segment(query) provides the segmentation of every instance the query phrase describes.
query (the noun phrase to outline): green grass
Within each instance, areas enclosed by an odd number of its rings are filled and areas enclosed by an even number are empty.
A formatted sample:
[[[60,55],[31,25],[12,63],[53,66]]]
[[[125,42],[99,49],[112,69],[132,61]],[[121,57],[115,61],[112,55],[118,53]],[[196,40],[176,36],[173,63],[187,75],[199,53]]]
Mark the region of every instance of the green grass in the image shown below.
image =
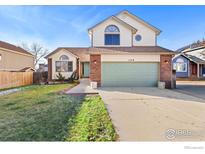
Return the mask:
[[[57,85],[34,85],[23,88],[23,91],[4,96],[0,96],[0,141],[66,141],[64,140],[73,141],[107,141],[114,140],[116,136],[115,132],[104,105],[99,96],[85,96],[87,97],[79,96],[71,96],[64,94],[57,93],[57,92],[68,88],[74,85],[72,84],[61,84]],[[80,128],[83,132],[79,131],[75,131]],[[84,117],[85,121],[79,120]]]
[[[69,137],[65,140],[72,141],[114,141],[116,138],[116,133],[114,129],[110,119],[107,113],[107,111],[104,105],[104,104],[99,96],[87,96],[84,100],[84,101],[80,110],[76,117],[70,120],[69,125],[70,123],[71,127],[69,131]]]

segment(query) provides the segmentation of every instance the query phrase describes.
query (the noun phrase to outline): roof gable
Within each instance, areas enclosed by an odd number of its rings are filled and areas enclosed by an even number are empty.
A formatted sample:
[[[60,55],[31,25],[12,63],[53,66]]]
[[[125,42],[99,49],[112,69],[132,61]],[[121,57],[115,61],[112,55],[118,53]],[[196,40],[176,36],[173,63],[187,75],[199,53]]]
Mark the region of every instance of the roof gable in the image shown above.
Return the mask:
[[[195,56],[183,53],[181,53],[177,55],[172,59],[175,59],[181,56],[189,60],[190,61],[191,61],[197,64],[197,63],[200,64],[205,64],[205,61]]]
[[[0,41],[0,48],[6,49],[9,50],[15,51],[19,53],[25,54],[33,56],[31,53],[23,49],[24,48],[18,47],[16,46],[6,42]]]
[[[133,33],[136,33],[137,31],[137,29],[125,22],[115,16],[110,16],[112,17],[109,17],[100,22],[88,29],[88,32],[91,33],[92,33],[92,30],[105,22],[109,20],[113,20],[128,28],[131,30],[132,30]]]
[[[156,32],[156,33],[158,36],[161,32],[162,31],[149,23],[145,21],[139,17],[133,14],[126,10],[123,11],[119,12],[116,16],[120,15],[121,14],[125,14],[136,20],[136,21],[141,23],[152,30]]]

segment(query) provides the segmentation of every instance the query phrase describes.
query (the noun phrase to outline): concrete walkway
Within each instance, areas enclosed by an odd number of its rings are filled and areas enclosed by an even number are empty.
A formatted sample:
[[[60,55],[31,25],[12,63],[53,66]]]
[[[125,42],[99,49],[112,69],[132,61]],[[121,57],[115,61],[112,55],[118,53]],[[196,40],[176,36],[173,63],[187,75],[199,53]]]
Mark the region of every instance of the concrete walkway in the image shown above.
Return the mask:
[[[172,140],[177,141],[205,141],[205,100],[170,90],[161,90],[157,88],[100,88],[99,93],[105,103],[110,115],[114,125],[116,128],[119,135],[119,141],[168,141]],[[183,135],[177,134],[181,130],[187,131],[187,134]],[[191,131],[191,135],[189,134]]]
[[[80,84],[79,84],[66,92],[68,94],[94,94],[98,93],[97,90],[93,89],[90,87],[90,83],[89,79],[85,78],[84,79],[80,79]]]

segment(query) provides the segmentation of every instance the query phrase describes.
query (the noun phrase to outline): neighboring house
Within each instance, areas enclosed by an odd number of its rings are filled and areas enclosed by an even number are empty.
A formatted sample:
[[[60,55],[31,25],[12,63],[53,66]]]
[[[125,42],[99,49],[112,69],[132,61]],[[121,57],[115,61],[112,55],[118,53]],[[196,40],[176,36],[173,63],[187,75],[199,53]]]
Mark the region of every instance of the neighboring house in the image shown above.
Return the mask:
[[[37,72],[47,72],[48,70],[48,65],[46,64],[39,64],[39,69],[38,67]]]
[[[205,78],[205,45],[202,44],[201,46],[195,44],[195,47],[191,46],[192,47],[179,51],[182,53],[177,54],[173,59],[173,67],[176,71],[176,77],[179,78],[188,78],[192,79],[201,78]]]
[[[97,82],[99,86],[122,86],[147,87],[157,86],[157,81],[162,81],[166,83],[166,88],[171,88],[172,82],[172,58],[174,54],[173,52],[157,45],[157,37],[161,31],[155,27],[136,16],[127,11],[123,11],[115,15],[108,18],[88,29],[88,33],[91,41],[91,47],[83,48],[78,48],[62,47],[58,48],[54,51],[46,56],[48,60],[48,75],[50,80],[55,80],[58,73],[59,72],[67,78],[69,78],[75,70],[80,77],[89,77],[91,81]]]
[[[33,71],[34,69],[34,57],[32,54],[21,48],[13,45],[6,42],[0,41],[0,71]]]

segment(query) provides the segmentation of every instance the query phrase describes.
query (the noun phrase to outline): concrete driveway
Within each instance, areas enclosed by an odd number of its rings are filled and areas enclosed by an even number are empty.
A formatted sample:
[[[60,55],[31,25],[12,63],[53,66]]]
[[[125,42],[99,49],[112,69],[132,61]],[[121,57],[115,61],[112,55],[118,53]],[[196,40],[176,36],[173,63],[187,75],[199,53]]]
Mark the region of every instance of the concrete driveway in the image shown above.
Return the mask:
[[[205,99],[205,81],[177,81],[177,90],[180,92],[190,95],[200,98]]]
[[[119,135],[119,140],[122,141],[201,141],[201,140],[205,141],[205,100],[185,94],[181,93],[171,90],[161,90],[157,88],[103,88],[98,91],[104,101],[108,110],[114,125],[116,128]]]

